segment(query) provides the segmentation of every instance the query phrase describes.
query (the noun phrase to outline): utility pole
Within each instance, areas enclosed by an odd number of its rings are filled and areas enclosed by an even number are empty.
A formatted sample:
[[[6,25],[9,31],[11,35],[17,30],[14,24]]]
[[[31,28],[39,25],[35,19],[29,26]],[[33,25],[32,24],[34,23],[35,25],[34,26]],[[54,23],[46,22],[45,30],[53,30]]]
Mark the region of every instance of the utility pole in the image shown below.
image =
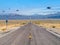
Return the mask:
[[[31,22],[31,15],[30,17],[30,24]]]
[[[8,28],[8,20],[6,20],[6,31]]]

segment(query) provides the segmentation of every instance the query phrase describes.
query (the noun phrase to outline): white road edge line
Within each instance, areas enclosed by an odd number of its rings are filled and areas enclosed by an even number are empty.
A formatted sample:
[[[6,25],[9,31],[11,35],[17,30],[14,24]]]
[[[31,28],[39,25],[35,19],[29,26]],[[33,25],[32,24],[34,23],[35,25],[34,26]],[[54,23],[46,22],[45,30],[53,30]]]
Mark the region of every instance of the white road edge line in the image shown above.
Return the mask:
[[[46,28],[47,31],[55,35],[60,38],[60,35],[55,33],[56,32],[50,31],[51,30]]]
[[[13,29],[10,29],[10,32],[7,33],[2,35],[1,37],[0,35],[0,39],[1,38],[15,31],[21,27],[17,27]],[[11,32],[11,30],[12,30],[12,31]]]

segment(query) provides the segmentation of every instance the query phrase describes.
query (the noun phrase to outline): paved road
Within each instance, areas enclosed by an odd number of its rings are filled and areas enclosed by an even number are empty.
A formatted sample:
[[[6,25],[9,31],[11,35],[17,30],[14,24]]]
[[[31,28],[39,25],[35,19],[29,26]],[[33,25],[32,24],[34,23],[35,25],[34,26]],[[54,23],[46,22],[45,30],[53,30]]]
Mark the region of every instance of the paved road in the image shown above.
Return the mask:
[[[33,39],[32,40],[31,45],[60,45],[60,39],[54,35],[48,32],[48,30],[47,32],[45,28],[40,27],[33,25],[32,28],[31,32],[32,32]]]
[[[28,24],[20,28],[16,31],[8,35],[5,36],[7,37],[3,37],[1,40],[0,38],[0,45],[60,45],[60,39],[57,37],[53,35],[47,31],[46,30],[45,28],[37,26],[31,23]],[[32,39],[30,41],[29,36],[29,35],[31,32]]]

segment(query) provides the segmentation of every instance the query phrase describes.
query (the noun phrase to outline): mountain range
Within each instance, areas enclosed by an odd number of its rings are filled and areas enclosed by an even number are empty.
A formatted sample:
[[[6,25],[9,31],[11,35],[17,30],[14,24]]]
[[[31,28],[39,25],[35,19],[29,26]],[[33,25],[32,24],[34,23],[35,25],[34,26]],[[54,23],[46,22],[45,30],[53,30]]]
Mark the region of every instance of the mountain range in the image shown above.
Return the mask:
[[[7,20],[5,19],[10,20],[18,20],[22,19],[20,20],[31,19],[29,18],[34,19],[60,19],[60,12],[58,12],[58,13],[46,15],[42,15],[38,14],[31,15],[27,16],[29,15],[25,15],[13,14],[14,13],[8,14],[0,14],[0,20]]]

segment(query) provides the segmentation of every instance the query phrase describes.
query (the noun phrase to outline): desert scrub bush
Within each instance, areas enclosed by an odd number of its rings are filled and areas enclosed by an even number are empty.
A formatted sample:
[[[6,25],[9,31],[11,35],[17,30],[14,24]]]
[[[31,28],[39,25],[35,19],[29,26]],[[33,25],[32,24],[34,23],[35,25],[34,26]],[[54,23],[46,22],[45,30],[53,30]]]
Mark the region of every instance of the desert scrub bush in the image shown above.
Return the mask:
[[[52,26],[52,28],[55,28],[57,26]]]
[[[2,31],[5,31],[6,29],[7,28],[3,28]]]
[[[21,24],[25,24],[27,23],[23,23]]]

